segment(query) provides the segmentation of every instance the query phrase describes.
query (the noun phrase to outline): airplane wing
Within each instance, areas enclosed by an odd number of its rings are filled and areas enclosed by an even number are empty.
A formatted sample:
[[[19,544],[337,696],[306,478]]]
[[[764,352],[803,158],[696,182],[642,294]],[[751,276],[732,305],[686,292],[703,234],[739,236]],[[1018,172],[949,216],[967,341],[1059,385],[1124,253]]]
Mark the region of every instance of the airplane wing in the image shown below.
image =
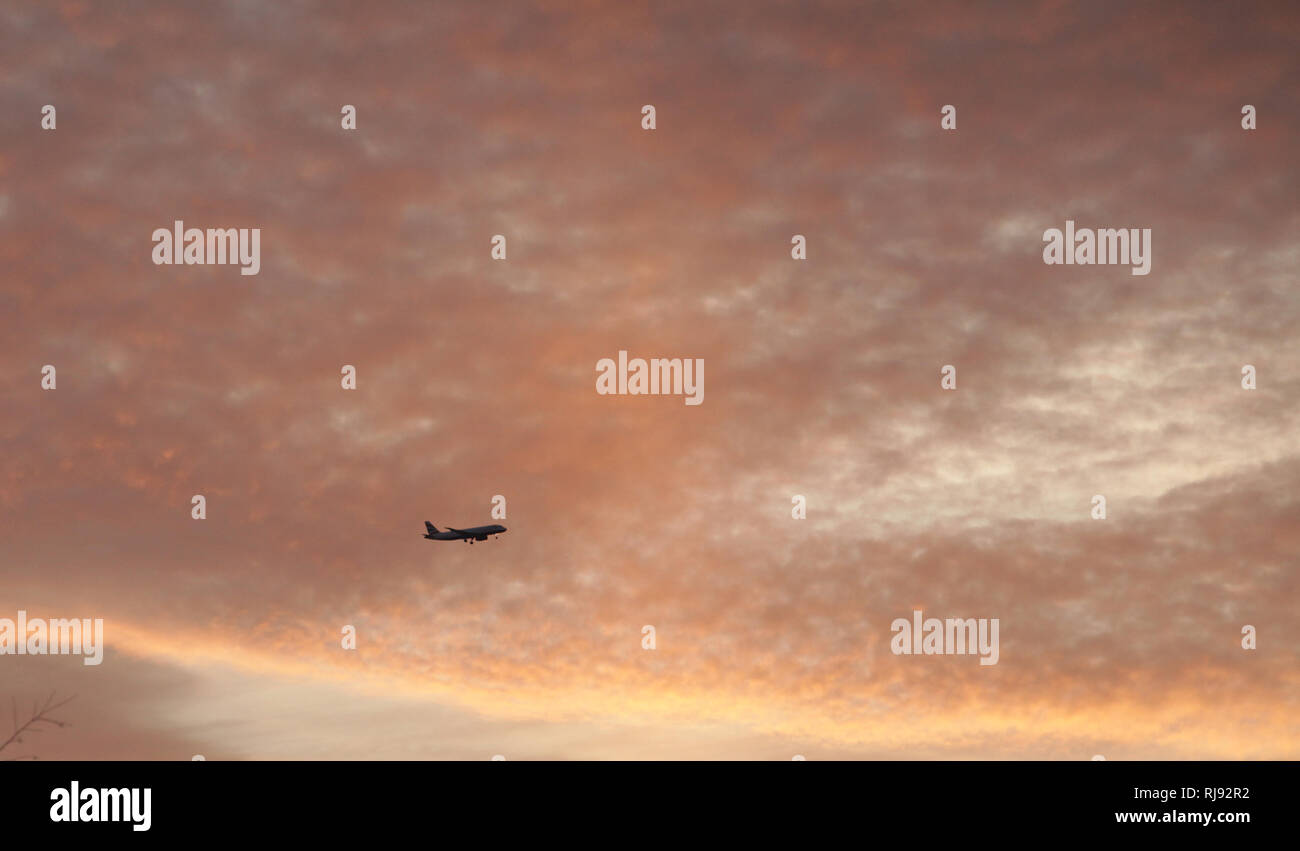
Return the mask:
[[[447,527],[448,530],[459,534],[466,535],[472,535],[472,533],[452,527]]]

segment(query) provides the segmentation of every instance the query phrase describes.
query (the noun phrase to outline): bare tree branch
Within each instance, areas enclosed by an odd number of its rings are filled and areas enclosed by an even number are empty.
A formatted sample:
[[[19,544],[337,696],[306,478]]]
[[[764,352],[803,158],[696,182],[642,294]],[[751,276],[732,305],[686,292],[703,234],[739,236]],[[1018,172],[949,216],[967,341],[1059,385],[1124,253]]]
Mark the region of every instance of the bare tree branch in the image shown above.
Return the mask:
[[[48,724],[59,728],[71,726],[66,722],[50,717],[51,713],[64,706],[76,697],[74,695],[56,703],[54,702],[55,692],[51,693],[42,706],[34,702],[31,716],[19,725],[16,698],[11,699],[13,714],[13,732],[7,739],[0,743],[0,752],[12,744],[21,744],[23,735],[30,733],[38,733],[43,731],[36,725],[43,724]],[[20,756],[6,759],[14,761],[26,758]]]

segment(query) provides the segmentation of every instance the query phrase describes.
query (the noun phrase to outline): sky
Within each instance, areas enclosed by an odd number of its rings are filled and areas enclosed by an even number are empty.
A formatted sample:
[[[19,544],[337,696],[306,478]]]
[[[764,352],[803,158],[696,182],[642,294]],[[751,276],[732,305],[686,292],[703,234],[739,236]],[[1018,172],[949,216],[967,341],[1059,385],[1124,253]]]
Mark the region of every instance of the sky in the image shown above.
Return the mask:
[[[0,618],[103,618],[106,649],[98,667],[75,656],[0,656],[0,704],[75,695],[52,728],[0,754],[45,759],[812,759],[1300,759],[1300,453],[1300,248],[1300,14],[1293,3],[315,3],[287,2],[0,4]],[[628,355],[704,359],[704,401],[596,393],[596,363]],[[197,228],[261,228],[259,274],[230,265],[155,265],[151,233],[178,220]],[[1071,221],[1088,228],[1151,228],[1151,274],[1120,265],[1045,265],[1043,233]],[[927,616],[999,619],[1000,660],[891,653],[893,620]],[[477,545],[422,540],[424,520],[443,528],[501,522],[509,532]],[[56,129],[41,128],[43,105],[57,107]],[[940,388],[943,366],[956,367],[956,390]],[[356,390],[341,387],[342,366],[356,367]]]

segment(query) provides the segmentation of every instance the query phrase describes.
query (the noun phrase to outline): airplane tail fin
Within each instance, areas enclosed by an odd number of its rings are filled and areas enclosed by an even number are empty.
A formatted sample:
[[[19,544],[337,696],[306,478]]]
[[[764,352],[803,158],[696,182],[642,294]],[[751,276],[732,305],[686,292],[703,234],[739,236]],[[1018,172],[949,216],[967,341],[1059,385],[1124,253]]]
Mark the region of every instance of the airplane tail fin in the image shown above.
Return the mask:
[[[427,534],[434,534],[438,532],[437,528],[433,524],[426,520],[425,523]]]

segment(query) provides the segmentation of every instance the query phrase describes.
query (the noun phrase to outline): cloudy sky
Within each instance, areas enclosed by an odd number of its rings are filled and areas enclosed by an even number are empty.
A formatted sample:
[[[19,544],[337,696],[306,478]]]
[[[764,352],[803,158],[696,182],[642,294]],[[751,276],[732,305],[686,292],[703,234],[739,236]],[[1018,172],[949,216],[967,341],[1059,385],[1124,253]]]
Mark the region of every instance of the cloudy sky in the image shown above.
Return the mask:
[[[0,6],[0,617],[103,617],[108,651],[98,668],[73,657],[0,657],[0,702],[77,694],[59,716],[71,723],[3,754],[71,758],[516,759],[1300,758],[1300,565],[1299,14],[1293,4],[953,3],[538,3],[18,3]],[[595,363],[618,354],[705,359],[705,400],[596,395]],[[151,232],[180,218],[188,226],[261,228],[261,268],[153,265]],[[1000,619],[1000,658],[892,655],[890,623],[912,613]],[[1043,265],[1042,232],[1070,219],[1085,227],[1151,228],[1153,267]],[[493,495],[506,496],[508,534],[477,546],[421,540],[425,519],[441,527],[489,523]],[[492,235],[508,237],[508,260],[490,259]],[[940,390],[942,365],[958,368],[958,390]],[[944,104],[957,107],[957,131],[939,129]],[[807,236],[807,261],[790,258],[792,235]],[[57,390],[41,390],[42,365],[57,366]],[[42,105],[57,107],[57,130],[40,129]],[[342,365],[357,366],[357,390],[340,388]],[[192,495],[206,495],[207,520],[191,520]],[[357,130],[339,127],[343,104],[357,107]],[[1241,129],[1242,105],[1256,106],[1258,130]],[[1104,522],[1089,516],[1094,493],[1109,501]],[[1241,388],[1242,365],[1256,366],[1258,390]],[[793,495],[807,497],[807,520],[791,518]],[[644,104],[656,106],[657,130],[641,129]],[[1245,624],[1258,629],[1258,650],[1241,648]],[[357,627],[358,649],[340,647],[345,624]],[[642,649],[642,626],[656,627],[657,649]]]

